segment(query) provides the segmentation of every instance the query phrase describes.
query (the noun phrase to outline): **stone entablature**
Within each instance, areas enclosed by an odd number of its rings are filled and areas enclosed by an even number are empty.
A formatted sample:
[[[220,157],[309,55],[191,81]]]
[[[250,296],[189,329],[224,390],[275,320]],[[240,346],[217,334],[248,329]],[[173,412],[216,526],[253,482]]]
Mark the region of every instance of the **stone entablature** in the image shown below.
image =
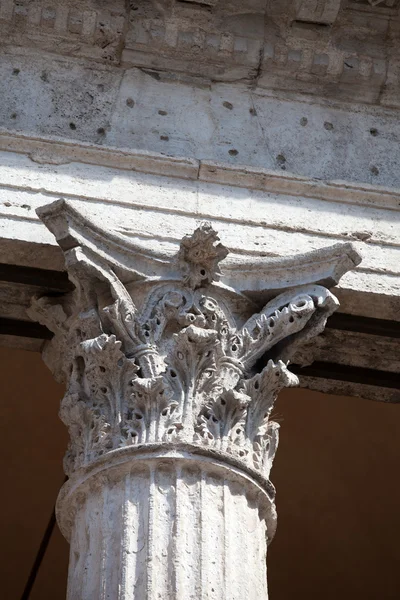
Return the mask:
[[[308,265],[291,264],[290,257],[295,252],[309,252],[309,265],[318,270],[320,284],[336,287],[335,292],[341,303],[341,312],[315,344],[307,344],[294,355],[297,372],[303,387],[385,401],[398,402],[398,339],[396,335],[399,319],[398,207],[400,196],[396,190],[340,181],[319,181],[282,171],[278,172],[205,160],[188,159],[49,138],[39,138],[3,133],[0,138],[2,173],[0,214],[2,263],[8,263],[7,273],[14,264],[43,271],[26,278],[26,273],[0,274],[0,316],[9,335],[0,336],[1,344],[39,351],[50,333],[46,328],[36,331],[26,312],[33,294],[66,290],[62,254],[53,237],[34,214],[36,208],[63,195],[78,209],[88,215],[98,229],[107,220],[109,231],[124,243],[133,243],[149,251],[157,250],[172,257],[177,251],[182,233],[193,230],[200,220],[209,219],[231,249],[224,267],[224,280],[250,298],[266,304],[272,296],[260,289],[260,273],[264,274],[278,295],[283,277],[293,286],[310,284]],[[336,243],[337,256],[328,253],[323,260],[323,247]],[[361,266],[350,245],[343,246],[349,239],[363,257]],[[317,360],[316,372],[311,365]]]
[[[129,11],[124,2],[106,2],[101,5],[91,0],[66,4],[60,1],[27,3],[2,0],[0,14],[0,30],[5,44],[34,48],[81,59],[85,58],[126,68],[137,67],[158,71],[175,72],[216,81],[242,81],[255,86],[292,91],[326,97],[397,106],[396,92],[398,85],[395,74],[400,56],[398,37],[398,3],[393,0],[348,2],[339,0],[309,1],[285,1],[268,4],[254,0],[244,3],[237,0],[230,2],[155,2],[148,0],[132,4]]]

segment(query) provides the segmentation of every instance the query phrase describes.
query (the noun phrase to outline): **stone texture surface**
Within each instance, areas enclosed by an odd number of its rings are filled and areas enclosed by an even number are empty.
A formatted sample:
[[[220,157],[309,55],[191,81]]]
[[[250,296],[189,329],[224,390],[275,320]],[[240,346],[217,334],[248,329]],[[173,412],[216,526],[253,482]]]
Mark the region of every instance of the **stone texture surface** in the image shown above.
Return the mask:
[[[368,0],[354,1],[326,0],[285,0],[267,2],[256,0],[223,2],[214,0],[187,1],[169,0],[130,2],[104,0],[100,3],[93,0],[63,2],[55,0],[49,3],[37,0],[34,5],[28,0],[2,0],[0,16],[1,37],[9,48],[25,47],[78,58],[88,58],[98,63],[155,69],[203,78],[209,81],[242,81],[267,88],[296,90],[303,93],[397,106],[399,49],[398,4],[395,0],[373,2]]]
[[[123,0],[103,1],[99,2],[95,0],[70,0],[66,2],[54,1],[48,2],[24,0],[19,1],[11,0],[2,0],[0,10],[0,26],[2,35],[11,43],[18,47],[31,47],[76,57],[85,57],[104,62],[119,62],[121,52],[127,14],[127,3]]]
[[[74,521],[70,534],[71,550],[67,600],[97,598],[118,598],[122,600],[167,598],[173,600],[223,599],[240,600],[245,595],[249,598],[267,600],[268,596],[265,564],[267,531],[264,517],[268,501],[255,483],[227,469],[200,459],[189,461],[186,456],[169,458],[141,460],[137,457],[114,469],[109,464],[105,473],[97,473],[79,485],[78,498],[74,499],[74,491],[65,487],[59,500],[58,509],[62,513],[65,504],[73,505]]]
[[[296,351],[301,364],[328,358],[341,341],[337,331],[311,344],[338,302],[326,289],[360,261],[351,245],[323,249],[330,243],[355,240],[365,259],[362,266],[347,276],[338,292],[350,313],[399,320],[398,211],[399,160],[398,125],[400,55],[398,1],[314,1],[156,0],[139,2],[0,0],[2,106],[0,112],[3,168],[0,193],[1,261],[60,269],[62,257],[32,211],[62,194],[77,205],[60,203],[40,213],[65,253],[69,273],[77,288],[63,299],[39,299],[29,314],[47,324],[56,334],[44,353],[50,367],[69,386],[60,411],[72,438],[65,463],[71,478],[59,497],[58,518],[66,536],[72,535],[69,598],[227,598],[268,598],[265,577],[266,538],[274,533],[274,490],[268,479],[278,440],[278,425],[269,418],[278,390],[297,381],[287,368],[287,360]],[[365,368],[374,349],[389,348],[388,341],[345,337],[351,343],[336,362]],[[25,313],[27,293],[36,292],[11,281],[1,287],[2,317],[17,320]],[[180,239],[203,217],[211,218],[231,249],[223,283],[218,282],[218,263],[226,254],[209,228],[184,240],[175,262],[171,260]],[[397,369],[396,359],[378,362],[382,371]],[[90,220],[81,219],[77,207],[90,213]],[[359,393],[374,397],[362,383]],[[342,380],[337,389],[349,392]]]
[[[267,539],[272,539],[276,524],[274,489],[268,478],[277,447],[279,425],[269,418],[278,392],[299,382],[286,366],[298,347],[319,334],[338,305],[336,298],[321,285],[304,285],[279,294],[257,312],[254,303],[221,281],[220,264],[229,253],[209,224],[202,224],[194,233],[183,238],[176,256],[145,251],[90,223],[71,205],[62,200],[38,209],[38,213],[64,252],[68,274],[76,289],[63,298],[45,297],[34,299],[29,314],[47,326],[56,334],[44,350],[44,358],[58,380],[66,383],[67,390],[61,404],[60,416],[69,429],[70,442],[64,463],[69,478],[58,498],[57,513],[61,529],[72,544],[67,598],[87,600],[92,597],[151,598],[169,597],[182,600],[190,598],[268,598],[265,569]],[[245,552],[246,578],[235,574]],[[319,275],[310,268],[310,279]],[[259,368],[261,358],[267,366]],[[344,257],[350,249],[343,246]]]
[[[56,58],[37,54],[33,62],[31,55],[4,50],[0,63],[0,71],[4,88],[0,110],[0,126],[10,131],[24,132],[33,136],[51,135],[102,145],[144,150],[179,157],[221,161],[228,164],[271,169],[321,179],[336,179],[398,187],[399,127],[397,111],[387,108],[336,103],[320,99],[305,103],[304,99],[250,87],[242,83],[217,83],[202,84],[175,80],[162,72],[155,77],[139,68],[122,69],[105,65],[91,65],[62,57]]]

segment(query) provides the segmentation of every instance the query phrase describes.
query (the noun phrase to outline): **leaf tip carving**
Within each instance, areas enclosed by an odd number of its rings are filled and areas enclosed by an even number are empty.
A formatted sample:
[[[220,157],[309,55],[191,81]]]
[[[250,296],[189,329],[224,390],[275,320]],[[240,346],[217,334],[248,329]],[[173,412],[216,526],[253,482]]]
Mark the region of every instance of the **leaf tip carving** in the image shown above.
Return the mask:
[[[193,289],[209,284],[213,281],[218,280],[221,273],[219,264],[229,253],[228,249],[220,242],[217,234],[209,222],[204,222],[190,235],[185,236],[182,240],[177,256],[177,260],[180,268],[183,274],[184,283]]]

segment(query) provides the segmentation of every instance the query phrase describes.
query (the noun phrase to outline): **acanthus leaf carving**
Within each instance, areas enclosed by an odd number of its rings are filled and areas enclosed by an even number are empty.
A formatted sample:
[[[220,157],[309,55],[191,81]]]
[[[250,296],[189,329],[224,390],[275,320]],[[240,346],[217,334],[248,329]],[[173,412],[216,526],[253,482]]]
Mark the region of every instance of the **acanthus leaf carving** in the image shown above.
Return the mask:
[[[97,456],[115,447],[121,436],[121,429],[123,425],[123,414],[125,398],[128,391],[130,382],[138,370],[138,366],[121,352],[121,342],[117,340],[115,335],[100,334],[98,337],[82,341],[78,344],[72,363],[67,393],[61,403],[60,415],[70,432],[71,442],[64,468],[68,474],[78,467],[87,464]]]
[[[127,402],[127,409],[125,417],[124,440],[126,439],[133,444],[153,443],[170,440],[182,426],[181,422],[175,412],[179,403],[173,399],[172,391],[166,384],[165,379],[161,376],[150,378],[143,378],[135,377],[131,383],[131,395]]]
[[[198,420],[198,430],[200,435],[208,444],[213,445],[216,449],[232,453],[232,448],[237,447],[237,455],[243,457],[247,451],[245,444],[245,421],[247,408],[251,397],[232,389],[223,391],[221,395],[216,399],[212,399],[205,403]]]
[[[255,467],[268,477],[271,469],[277,446],[279,425],[270,419],[272,409],[279,393],[283,388],[297,386],[299,382],[297,376],[291,373],[281,360],[276,364],[270,359],[262,372],[243,382],[243,391],[252,398],[247,410],[246,429],[246,438],[253,452],[252,459]]]
[[[215,330],[205,329],[191,325],[174,334],[171,350],[167,357],[169,380],[181,407],[181,411],[185,437],[192,437],[194,433],[195,415],[199,412],[204,395],[211,391],[212,384],[215,380],[216,372],[215,353],[218,345],[217,334]]]

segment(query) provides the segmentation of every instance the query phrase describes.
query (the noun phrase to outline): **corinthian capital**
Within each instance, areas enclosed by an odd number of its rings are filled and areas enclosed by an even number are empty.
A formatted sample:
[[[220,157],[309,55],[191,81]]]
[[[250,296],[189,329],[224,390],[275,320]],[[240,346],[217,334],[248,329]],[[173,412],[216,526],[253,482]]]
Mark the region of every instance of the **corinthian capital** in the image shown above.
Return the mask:
[[[67,388],[61,407],[61,417],[70,432],[70,444],[65,461],[65,471],[69,474],[96,461],[99,457],[119,448],[177,449],[212,456],[238,466],[269,487],[269,476],[278,441],[278,424],[270,419],[275,400],[281,388],[297,385],[298,379],[288,368],[290,357],[297,347],[322,331],[329,316],[339,306],[336,298],[317,281],[322,269],[344,272],[352,254],[349,247],[327,249],[317,255],[306,255],[269,265],[267,275],[275,270],[273,297],[261,308],[248,292],[226,285],[220,271],[220,262],[226,260],[228,271],[243,271],[243,279],[249,276],[245,268],[227,262],[228,252],[209,224],[201,224],[192,235],[184,236],[176,256],[167,256],[143,250],[110,232],[103,231],[64,200],[40,209],[39,216],[56,237],[65,255],[67,271],[76,289],[63,299],[45,297],[34,299],[30,314],[49,328],[55,335],[44,352],[48,365]],[[309,264],[308,283],[293,288],[285,284],[284,267],[291,273],[297,261],[299,273]],[[254,278],[259,289],[268,290],[269,280],[264,280],[262,265]],[[276,294],[276,272],[281,273],[281,289]]]

